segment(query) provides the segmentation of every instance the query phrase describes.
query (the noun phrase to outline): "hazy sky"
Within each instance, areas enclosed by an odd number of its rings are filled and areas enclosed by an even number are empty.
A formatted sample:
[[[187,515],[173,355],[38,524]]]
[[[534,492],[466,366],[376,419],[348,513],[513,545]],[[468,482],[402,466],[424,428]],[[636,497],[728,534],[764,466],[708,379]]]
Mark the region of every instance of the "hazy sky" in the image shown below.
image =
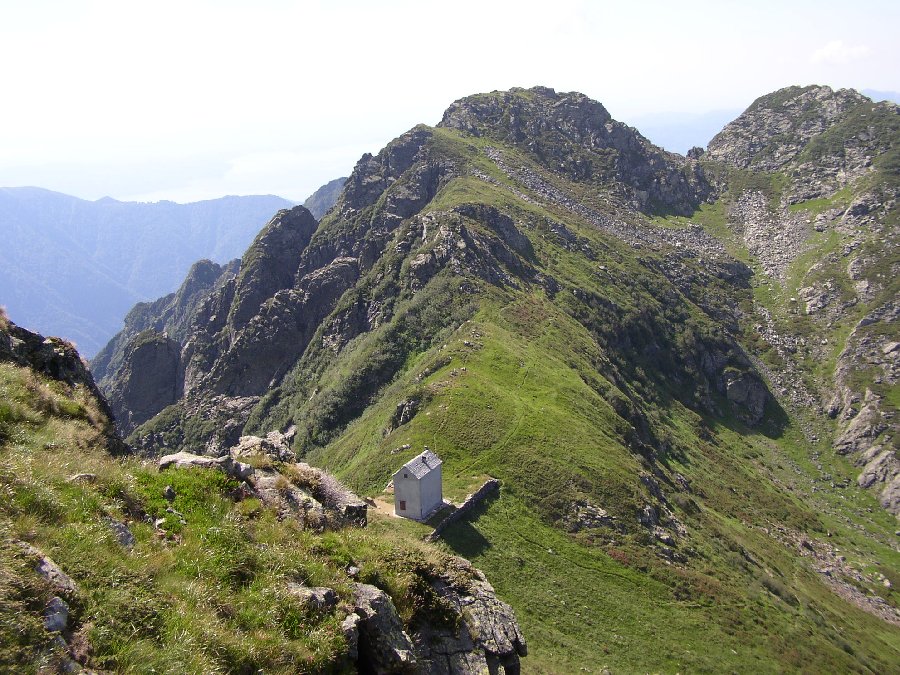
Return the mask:
[[[0,116],[0,186],[37,185],[91,199],[107,195],[121,199],[190,201],[230,194],[273,193],[299,201],[330,178],[348,174],[362,152],[376,152],[388,141],[419,122],[436,124],[450,101],[475,92],[541,84],[564,91],[579,90],[603,103],[615,118],[630,123],[662,114],[745,108],[757,96],[787,85],[812,83],[900,91],[900,1],[732,1],[596,2],[569,0],[494,2],[490,0],[293,2],[272,0],[82,1],[0,0],[0,60],[3,70]]]

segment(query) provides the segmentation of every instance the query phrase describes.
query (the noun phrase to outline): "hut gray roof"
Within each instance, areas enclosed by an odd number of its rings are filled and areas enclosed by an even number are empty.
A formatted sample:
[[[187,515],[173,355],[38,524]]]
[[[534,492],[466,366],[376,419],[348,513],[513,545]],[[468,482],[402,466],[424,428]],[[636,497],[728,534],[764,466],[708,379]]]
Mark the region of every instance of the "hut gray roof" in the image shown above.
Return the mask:
[[[442,464],[442,460],[434,453],[430,450],[426,449],[425,451],[408,461],[402,468],[408,471],[418,479],[420,479]]]

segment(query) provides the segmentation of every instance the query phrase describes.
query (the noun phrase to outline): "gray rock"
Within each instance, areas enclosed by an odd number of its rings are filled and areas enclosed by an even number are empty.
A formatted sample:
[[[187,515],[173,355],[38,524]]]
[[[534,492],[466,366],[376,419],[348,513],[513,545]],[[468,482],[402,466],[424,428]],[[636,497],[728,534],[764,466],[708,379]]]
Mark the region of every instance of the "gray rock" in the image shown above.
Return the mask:
[[[63,595],[72,596],[77,592],[77,586],[74,580],[65,573],[50,557],[45,555],[38,549],[24,542],[20,542],[19,546],[27,556],[37,559],[35,570],[41,577],[49,583],[56,592]]]
[[[342,622],[341,629],[348,646],[348,656],[352,662],[357,662],[359,655],[358,649],[359,641],[359,632],[358,625],[362,618],[357,613],[350,613]]]
[[[181,345],[164,333],[151,330],[146,330],[134,336],[125,347],[122,364],[114,380],[105,385],[118,429],[123,435],[127,435],[135,428],[175,402],[181,395],[179,377],[181,366]]]
[[[65,630],[68,624],[69,606],[63,599],[58,596],[54,596],[48,603],[43,613],[44,623],[45,629],[50,632],[61,632]]]
[[[235,459],[258,457],[269,457],[277,461],[285,462],[293,461],[295,457],[285,436],[278,431],[268,432],[265,438],[251,435],[241,436],[237,445],[230,449],[229,453]]]
[[[343,523],[334,513],[327,511],[321,502],[313,496],[310,486],[299,485],[274,468],[265,468],[256,471],[248,481],[254,492],[254,496],[277,511],[280,518],[293,518],[300,522],[304,527],[318,531],[335,527],[342,527]]]
[[[644,526],[649,528],[653,528],[657,526],[659,522],[659,516],[656,507],[648,504],[643,507],[638,517],[639,522]]]
[[[134,536],[130,531],[126,524],[111,518],[107,518],[106,523],[118,543],[126,549],[132,549],[136,541]]]
[[[762,420],[767,402],[770,396],[764,384],[755,374],[749,373],[738,374],[729,371],[726,375],[726,394],[738,417],[751,426],[757,424]]]
[[[396,408],[391,421],[391,430],[396,429],[412,420],[419,408],[419,401],[416,399],[404,400],[397,404]]]
[[[443,577],[431,583],[441,601],[457,615],[458,621],[454,627],[446,624],[426,624],[415,626],[413,634],[420,672],[431,673],[520,673],[520,657],[527,656],[527,644],[511,608],[497,598],[494,590],[480,572],[461,558],[456,561],[473,575],[467,584],[460,586]]]
[[[92,473],[78,473],[71,476],[68,480],[70,482],[77,483],[81,482],[86,483],[95,483],[97,479],[97,475]]]
[[[404,629],[392,601],[384,592],[374,586],[357,583],[354,588],[354,608],[360,619],[358,624],[359,636],[359,663],[369,671],[388,673],[416,673],[415,647]]]
[[[319,611],[329,610],[337,606],[338,598],[334,590],[326,587],[308,587],[301,584],[291,582],[287,584],[286,589],[290,594],[298,599],[309,609]]]
[[[232,477],[242,480],[246,480],[253,476],[254,470],[252,466],[233,460],[230,456],[212,457],[194,454],[182,451],[162,457],[158,462],[159,470],[163,471],[171,467],[178,468],[185,468],[196,467],[221,470]]]

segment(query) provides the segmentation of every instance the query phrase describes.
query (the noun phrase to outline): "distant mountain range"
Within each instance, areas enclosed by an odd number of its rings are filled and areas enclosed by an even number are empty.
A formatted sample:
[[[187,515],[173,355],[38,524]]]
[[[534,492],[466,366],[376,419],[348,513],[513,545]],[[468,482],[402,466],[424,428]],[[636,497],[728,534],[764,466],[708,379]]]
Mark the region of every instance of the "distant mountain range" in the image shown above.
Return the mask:
[[[3,242],[0,252],[0,305],[5,305],[11,317],[22,325],[75,341],[84,355],[91,357],[122,327],[122,318],[136,302],[157,298],[176,289],[193,263],[204,257],[222,263],[241,255],[263,224],[279,209],[290,208],[294,203],[276,196],[233,196],[187,204],[164,201],[153,203],[121,202],[111,198],[89,201],[36,187],[0,188],[0,230]]]

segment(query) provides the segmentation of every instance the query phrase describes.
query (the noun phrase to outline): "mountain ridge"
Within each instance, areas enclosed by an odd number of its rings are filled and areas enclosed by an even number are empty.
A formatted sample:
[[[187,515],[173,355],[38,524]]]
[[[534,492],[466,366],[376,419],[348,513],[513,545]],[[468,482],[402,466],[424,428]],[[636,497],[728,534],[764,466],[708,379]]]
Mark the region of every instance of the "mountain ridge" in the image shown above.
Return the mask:
[[[445,493],[457,502],[489,476],[502,481],[502,495],[442,535],[446,545],[483,566],[522,622],[535,668],[561,672],[603,663],[628,670],[884,670],[898,652],[896,582],[895,454],[896,366],[891,298],[896,298],[896,109],[873,104],[823,87],[789,88],[763,97],[723,130],[706,151],[683,157],[660,150],[584,96],[541,88],[475,95],[453,103],[438,127],[418,126],[358,162],[335,205],[310,235],[292,237],[268,282],[254,283],[268,254],[251,248],[240,265],[250,288],[231,279],[197,305],[180,355],[185,395],[129,435],[129,442],[148,456],[180,449],[221,456],[241,434],[291,433],[295,454],[331,469],[363,494],[378,497],[396,467],[426,444],[444,460]],[[789,124],[763,145],[757,168],[744,131],[781,114]],[[259,234],[259,243],[280,240],[278,217]],[[783,114],[785,102],[804,112],[797,120]],[[712,638],[698,643],[698,625]]]

